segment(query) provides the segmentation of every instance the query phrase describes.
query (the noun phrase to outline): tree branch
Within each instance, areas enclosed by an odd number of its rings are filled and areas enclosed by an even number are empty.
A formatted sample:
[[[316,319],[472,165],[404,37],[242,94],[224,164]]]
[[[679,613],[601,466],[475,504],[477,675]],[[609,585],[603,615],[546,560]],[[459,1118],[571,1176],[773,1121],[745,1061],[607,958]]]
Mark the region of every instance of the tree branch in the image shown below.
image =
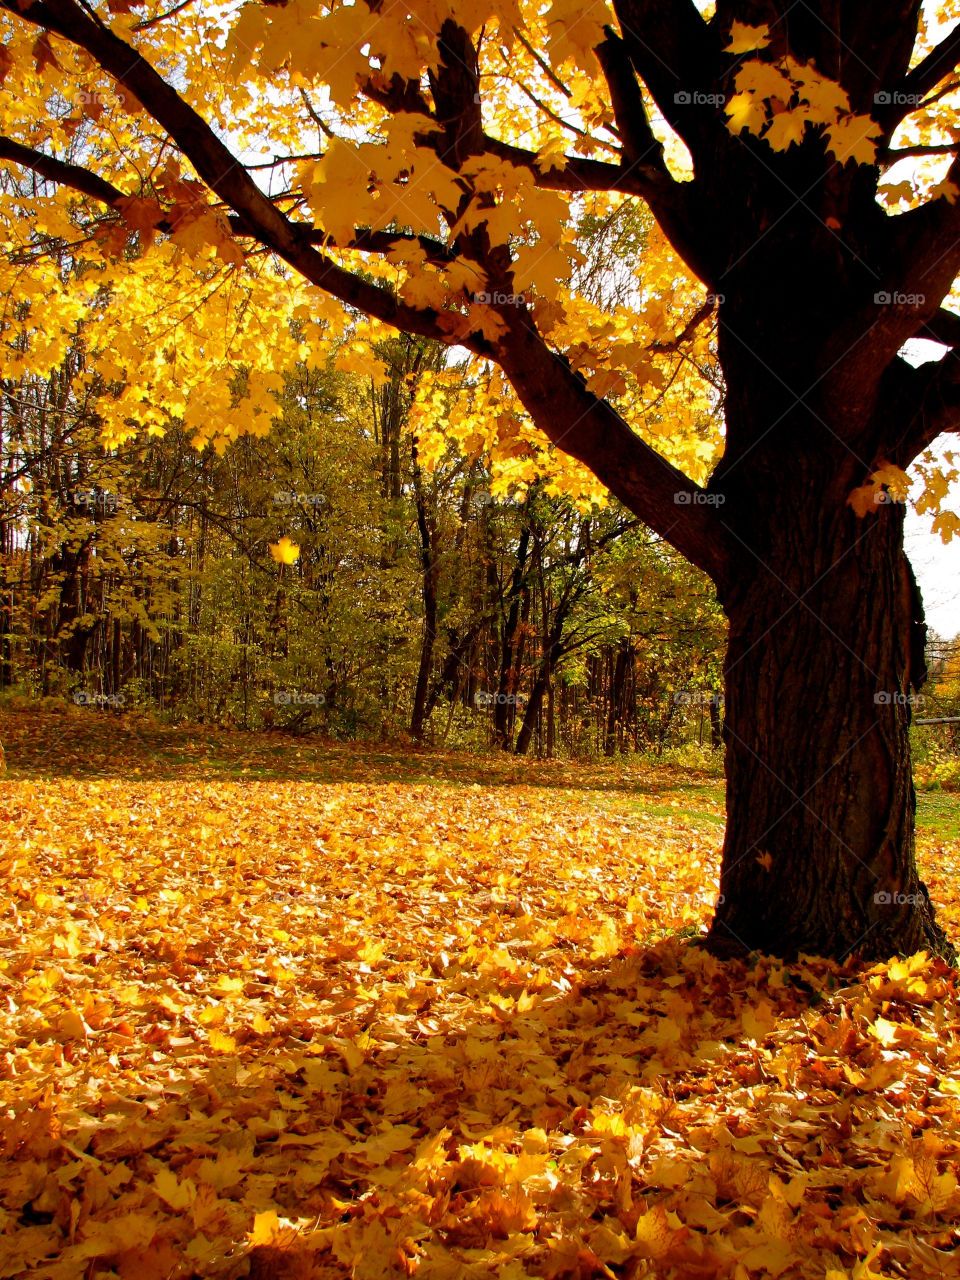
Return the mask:
[[[614,8],[627,52],[638,75],[652,95],[662,115],[688,146],[695,159],[703,148],[715,145],[720,129],[726,133],[725,123],[716,116],[715,108],[692,107],[680,95],[690,95],[697,90],[713,92],[720,75],[719,50],[714,30],[704,20],[691,0],[614,0]]]
[[[952,347],[960,347],[960,315],[942,307],[935,316],[919,328],[914,336],[918,338],[928,339]]]
[[[885,137],[890,138],[901,121],[911,114],[936,87],[940,81],[960,64],[960,23],[958,23],[944,40],[939,44],[889,92],[889,102],[872,114],[884,130]]]
[[[110,183],[80,166],[71,164],[24,146],[0,134],[0,161],[8,161],[29,169],[50,181],[89,196],[123,215],[123,202],[130,197]],[[291,223],[308,243],[365,252],[385,253],[403,243],[417,243],[427,254],[427,260],[436,263],[454,261],[458,255],[456,250],[426,235],[398,231],[357,229],[353,238],[346,242],[338,241],[322,230]],[[246,225],[236,214],[226,217],[233,234],[245,236],[250,234]],[[167,235],[176,229],[171,220],[163,219],[156,224],[156,230]]]
[[[699,221],[693,216],[694,191],[690,184],[682,186],[671,177],[663,158],[663,148],[652,132],[641,90],[625,43],[608,27],[607,38],[595,51],[607,82],[623,148],[625,167],[644,177],[645,198],[677,252],[702,280],[710,280],[714,273],[705,245],[705,237],[695,231]]]
[[[940,361],[913,368],[900,359],[892,370],[903,389],[903,399],[909,398],[913,410],[909,426],[893,447],[887,449],[886,454],[892,462],[905,469],[942,434],[960,431],[960,353],[952,350]]]
[[[714,311],[717,301],[713,298],[708,298],[698,309],[677,336],[672,340],[665,342],[654,342],[646,349],[652,352],[660,354],[674,354],[682,348],[693,335],[699,327]]]
[[[705,492],[636,435],[610,405],[590,391],[582,377],[571,368],[567,360],[551,351],[525,311],[506,318],[511,330],[499,346],[497,358],[531,417],[553,444],[582,462],[636,515],[720,585],[725,583],[733,556],[727,534],[713,507],[705,501]]]
[[[936,145],[932,144],[926,145],[921,144],[908,146],[903,148],[882,150],[878,152],[877,161],[884,167],[890,167],[905,158],[951,154],[956,152],[960,143],[954,141],[949,143]]]
[[[309,238],[277,208],[205,122],[155,70],[142,55],[70,0],[34,0],[21,9],[22,0],[0,0],[0,8],[46,28],[84,49],[141,103],[177,144],[206,184],[236,214],[238,233],[252,236],[295,268],[305,279],[355,308],[393,327],[450,344],[452,334],[440,324],[440,312],[404,305],[392,293],[342,268],[312,246]],[[476,334],[457,339],[474,354],[491,356],[490,344]]]

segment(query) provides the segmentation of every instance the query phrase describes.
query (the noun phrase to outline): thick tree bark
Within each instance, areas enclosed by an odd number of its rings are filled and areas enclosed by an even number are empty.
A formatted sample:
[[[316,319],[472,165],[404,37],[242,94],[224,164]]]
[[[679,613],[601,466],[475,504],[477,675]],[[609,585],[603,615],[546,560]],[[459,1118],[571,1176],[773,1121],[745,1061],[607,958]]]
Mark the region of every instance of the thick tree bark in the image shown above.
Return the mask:
[[[728,490],[734,494],[747,481],[752,497],[732,526],[745,547],[738,576],[723,600],[731,624],[725,668],[725,719],[727,820],[718,908],[711,932],[712,944],[793,956],[799,953],[882,958],[923,948],[951,954],[914,860],[914,794],[908,733],[915,690],[926,675],[917,651],[919,596],[902,546],[903,505],[886,500],[860,520],[844,501],[857,482],[857,460],[823,448],[792,460],[789,479],[760,478],[775,453],[758,450],[738,468],[728,467]]]

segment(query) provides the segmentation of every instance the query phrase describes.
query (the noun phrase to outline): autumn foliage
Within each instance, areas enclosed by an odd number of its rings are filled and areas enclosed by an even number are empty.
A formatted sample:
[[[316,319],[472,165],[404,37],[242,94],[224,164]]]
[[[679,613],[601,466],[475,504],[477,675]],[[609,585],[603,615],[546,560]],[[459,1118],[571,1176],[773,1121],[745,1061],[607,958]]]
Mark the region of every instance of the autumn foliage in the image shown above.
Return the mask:
[[[955,973],[925,955],[857,970],[810,959],[719,962],[698,946],[718,881],[718,804],[698,778],[605,766],[585,773],[560,765],[321,748],[259,735],[236,739],[74,711],[65,717],[7,716],[3,725],[9,770],[1,790],[0,1277],[143,1279],[243,1276],[307,1280],[498,1276],[860,1280],[953,1275],[958,1186],[960,1012]],[[926,842],[922,862],[942,919],[955,928],[960,917],[957,848]]]

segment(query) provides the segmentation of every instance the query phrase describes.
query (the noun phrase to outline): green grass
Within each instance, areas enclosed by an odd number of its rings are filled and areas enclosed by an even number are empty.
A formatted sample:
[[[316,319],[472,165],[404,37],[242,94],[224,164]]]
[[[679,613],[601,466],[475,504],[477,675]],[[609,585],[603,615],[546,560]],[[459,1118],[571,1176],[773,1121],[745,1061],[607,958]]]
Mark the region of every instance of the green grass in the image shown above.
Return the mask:
[[[405,743],[371,747],[276,734],[241,734],[195,726],[169,726],[138,716],[116,716],[68,707],[57,715],[42,707],[9,709],[0,705],[0,739],[6,747],[7,779],[56,775],[158,778],[188,774],[211,780],[215,778],[373,784],[393,782],[459,788],[477,784],[577,789],[605,816],[647,819],[652,823],[721,834],[724,823],[724,786],[717,758],[710,757],[705,768],[692,763],[625,757],[610,761],[520,760],[506,754],[419,750]],[[960,842],[960,791],[918,789],[918,833],[922,843]]]
[[[917,828],[920,835],[936,841],[947,841],[960,840],[960,793],[937,791],[918,792],[917,819]]]

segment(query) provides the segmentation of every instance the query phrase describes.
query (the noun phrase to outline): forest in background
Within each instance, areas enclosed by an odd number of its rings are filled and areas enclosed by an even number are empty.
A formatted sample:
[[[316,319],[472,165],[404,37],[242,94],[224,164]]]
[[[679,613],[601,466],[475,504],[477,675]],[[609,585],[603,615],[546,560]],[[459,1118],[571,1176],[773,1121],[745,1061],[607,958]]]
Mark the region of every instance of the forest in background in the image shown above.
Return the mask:
[[[243,436],[220,450],[195,448],[183,423],[112,449],[101,441],[98,399],[111,391],[104,378],[82,381],[86,357],[80,340],[55,376],[0,380],[0,582],[0,696],[57,699],[104,711],[150,710],[166,718],[244,729],[276,728],[358,740],[407,738],[430,745],[491,747],[548,757],[656,753],[692,743],[711,751],[721,747],[724,618],[708,579],[616,502],[586,508],[541,479],[512,494],[493,482],[489,457],[451,445],[422,462],[410,409],[420,376],[445,360],[437,343],[405,336],[380,347],[386,376],[378,383],[335,368],[285,370],[282,413],[267,436]],[[914,712],[920,720],[960,711],[959,645],[931,634],[927,653],[932,680]],[[918,746],[955,753],[958,725],[929,726]]]
[[[443,349],[427,341],[404,336],[381,347],[385,376],[378,384],[334,368],[285,370],[282,414],[268,436],[245,436],[218,452],[194,448],[182,423],[173,422],[164,434],[106,449],[100,437],[97,399],[111,391],[102,378],[81,386],[85,355],[79,342],[55,376],[3,380],[0,427],[4,503],[0,509],[0,689],[22,696],[62,698],[103,710],[151,709],[166,716],[234,727],[318,730],[338,738],[410,738],[440,745],[487,744],[524,754],[608,754],[663,748],[690,738],[715,747],[720,742],[723,620],[708,580],[618,504],[585,508],[541,481],[495,496],[488,457],[449,446],[441,457],[421,461],[409,407],[422,370],[443,364]]]

